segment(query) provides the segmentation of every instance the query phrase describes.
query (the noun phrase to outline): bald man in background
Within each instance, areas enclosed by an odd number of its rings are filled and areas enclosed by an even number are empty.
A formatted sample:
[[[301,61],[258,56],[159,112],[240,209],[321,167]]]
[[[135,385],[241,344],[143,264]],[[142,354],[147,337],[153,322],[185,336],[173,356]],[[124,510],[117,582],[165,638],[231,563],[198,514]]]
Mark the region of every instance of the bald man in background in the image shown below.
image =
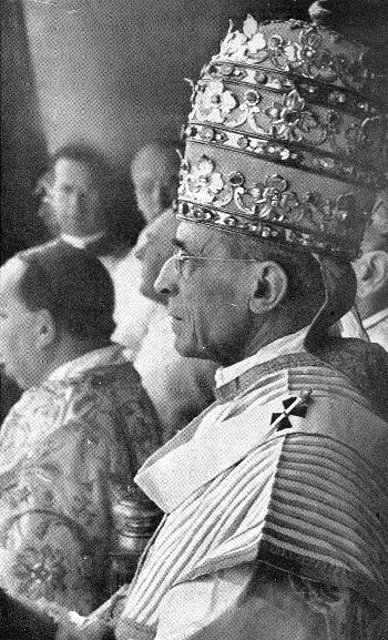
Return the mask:
[[[135,188],[135,194],[138,207],[148,224],[156,219],[161,213],[169,208],[175,199],[179,181],[178,177],[180,164],[180,155],[181,145],[180,141],[172,141],[168,142],[159,141],[143,146],[136,154],[132,162],[131,169],[132,180]]]

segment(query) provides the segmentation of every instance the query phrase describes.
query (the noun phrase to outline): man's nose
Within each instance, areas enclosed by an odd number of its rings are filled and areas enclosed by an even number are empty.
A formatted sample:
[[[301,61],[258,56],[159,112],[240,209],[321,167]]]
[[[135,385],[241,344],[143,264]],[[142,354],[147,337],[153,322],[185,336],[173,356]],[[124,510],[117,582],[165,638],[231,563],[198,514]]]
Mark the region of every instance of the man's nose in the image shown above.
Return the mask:
[[[69,194],[66,200],[64,198],[63,204],[70,213],[74,214],[74,212],[83,212],[84,207],[83,206],[84,203],[82,195],[78,191],[74,191]]]
[[[164,264],[154,284],[154,288],[156,292],[160,295],[166,295],[168,296],[175,295],[178,289],[177,279],[177,275],[176,270],[174,266],[174,256],[171,256]]]

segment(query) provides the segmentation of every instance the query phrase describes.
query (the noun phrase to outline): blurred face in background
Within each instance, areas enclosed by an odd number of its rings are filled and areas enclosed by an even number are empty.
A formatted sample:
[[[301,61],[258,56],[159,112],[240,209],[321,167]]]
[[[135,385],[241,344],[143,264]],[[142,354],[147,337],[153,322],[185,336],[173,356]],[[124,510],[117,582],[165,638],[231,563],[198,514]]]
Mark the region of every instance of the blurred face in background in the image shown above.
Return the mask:
[[[134,186],[137,206],[148,224],[157,218],[169,204],[166,195],[170,187],[171,180],[168,157],[157,147],[150,146],[141,149],[135,157],[132,166],[132,179]]]
[[[161,215],[144,229],[139,236],[134,252],[136,257],[141,262],[141,277],[140,290],[143,295],[151,299],[161,302],[167,302],[164,296],[159,294],[155,291],[154,284],[164,263],[172,254],[173,250],[172,241],[175,235],[177,225],[175,216],[170,209]]]
[[[90,168],[86,163],[60,157],[55,164],[53,184],[50,193],[50,202],[61,233],[83,237],[104,230],[104,213],[100,194],[97,187],[94,183]]]

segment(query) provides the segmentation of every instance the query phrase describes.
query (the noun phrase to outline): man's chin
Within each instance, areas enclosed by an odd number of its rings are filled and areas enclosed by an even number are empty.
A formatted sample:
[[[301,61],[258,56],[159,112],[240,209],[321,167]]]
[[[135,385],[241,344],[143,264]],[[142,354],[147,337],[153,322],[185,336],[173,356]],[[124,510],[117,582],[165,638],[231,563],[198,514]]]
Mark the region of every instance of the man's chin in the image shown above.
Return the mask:
[[[155,301],[159,301],[156,293],[152,286],[149,286],[145,283],[141,283],[139,287],[139,290],[142,296],[151,300]]]
[[[186,340],[184,336],[180,336],[175,333],[175,337],[174,346],[175,350],[183,357],[192,358],[209,359],[209,357],[205,350],[199,348],[197,345],[191,344]]]

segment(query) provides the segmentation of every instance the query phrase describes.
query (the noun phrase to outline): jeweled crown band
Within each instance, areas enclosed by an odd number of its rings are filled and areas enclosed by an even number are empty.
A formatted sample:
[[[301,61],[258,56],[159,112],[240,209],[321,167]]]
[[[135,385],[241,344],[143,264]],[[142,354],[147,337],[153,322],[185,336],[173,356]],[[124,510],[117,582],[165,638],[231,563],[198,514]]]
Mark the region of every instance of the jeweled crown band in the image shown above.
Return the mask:
[[[300,142],[320,148],[325,151],[332,152],[354,157],[355,161],[363,162],[360,151],[375,155],[375,161],[381,160],[379,154],[382,144],[380,135],[384,122],[382,117],[378,114],[366,118],[364,113],[355,115],[335,108],[330,104],[310,103],[294,88],[287,91],[269,91],[258,84],[254,87],[247,88],[219,78],[206,81],[202,79],[198,86],[192,112],[189,117],[189,121],[223,125],[228,128],[240,128],[248,133],[265,134],[293,142]]]
[[[325,198],[318,192],[298,193],[290,188],[290,183],[280,174],[266,175],[262,181],[250,184],[241,172],[235,171],[225,174],[218,171],[216,163],[204,154],[194,166],[184,162],[181,173],[181,181],[177,211],[178,218],[196,222],[200,222],[222,229],[293,244],[301,248],[317,252],[330,253],[339,257],[353,259],[358,255],[358,248],[363,232],[367,213],[361,209],[352,193],[340,195],[335,198]],[[352,237],[349,236],[349,224],[352,228]]]
[[[383,173],[379,173],[364,167],[357,166],[349,162],[344,158],[339,158],[332,154],[318,154],[314,149],[302,148],[271,136],[257,135],[249,135],[234,131],[230,131],[213,126],[194,123],[188,125],[183,132],[184,138],[198,143],[211,145],[237,152],[241,152],[265,159],[269,161],[287,166],[297,167],[307,172],[320,174],[339,179],[344,182],[357,185],[361,184],[367,188],[376,191],[386,188],[387,181]]]
[[[257,85],[269,91],[286,93],[296,89],[302,97],[312,103],[325,104],[330,107],[346,111],[362,117],[375,115],[379,110],[379,95],[371,103],[371,96],[363,96],[353,89],[336,87],[314,78],[306,78],[295,73],[286,73],[285,71],[276,69],[270,70],[261,65],[249,66],[244,63],[218,62],[210,62],[203,70],[202,77],[208,80],[221,79],[232,82],[236,85],[241,84],[247,87]]]
[[[325,238],[320,239],[311,233],[296,232],[292,229],[286,227],[285,225],[260,221],[249,221],[240,216],[230,216],[230,214],[220,211],[186,202],[180,202],[177,206],[177,218],[183,221],[195,222],[204,224],[215,227],[226,232],[241,233],[243,235],[254,236],[259,239],[270,240],[274,240],[284,245],[292,244],[301,250],[307,250],[314,253],[327,253],[329,244]],[[339,243],[338,246],[330,246],[330,252],[336,257],[340,259],[349,259],[347,254],[345,254]],[[334,239],[334,244],[337,244],[336,239]]]
[[[352,42],[326,27],[295,20],[281,21],[266,21],[259,24],[252,16],[248,15],[244,23],[242,31],[234,30],[231,22],[228,33],[221,45],[220,52],[212,58],[212,63],[237,63],[251,68],[260,67],[298,75],[344,89],[355,91],[369,99],[372,97],[378,101],[381,90],[382,74],[380,73],[381,63],[371,50],[357,42]]]
[[[337,176],[349,182],[362,183],[368,188],[375,189],[384,188],[384,143],[386,122],[383,114],[366,102],[356,102],[362,107],[356,115],[344,108],[345,92],[326,86],[326,103],[319,102],[317,95],[314,103],[302,96],[292,79],[283,82],[283,89],[275,88],[277,77],[264,74],[271,90],[258,81],[255,86],[237,85],[234,80],[216,75],[210,79],[207,70],[198,84],[192,111],[189,117],[190,126],[186,128],[185,135],[199,141],[222,144],[231,149],[242,150],[260,154],[264,145],[267,150],[280,145],[278,160],[284,163],[297,163],[303,170]],[[305,94],[311,81],[305,81]],[[371,114],[366,118],[365,109]],[[264,153],[269,158],[271,153]]]

